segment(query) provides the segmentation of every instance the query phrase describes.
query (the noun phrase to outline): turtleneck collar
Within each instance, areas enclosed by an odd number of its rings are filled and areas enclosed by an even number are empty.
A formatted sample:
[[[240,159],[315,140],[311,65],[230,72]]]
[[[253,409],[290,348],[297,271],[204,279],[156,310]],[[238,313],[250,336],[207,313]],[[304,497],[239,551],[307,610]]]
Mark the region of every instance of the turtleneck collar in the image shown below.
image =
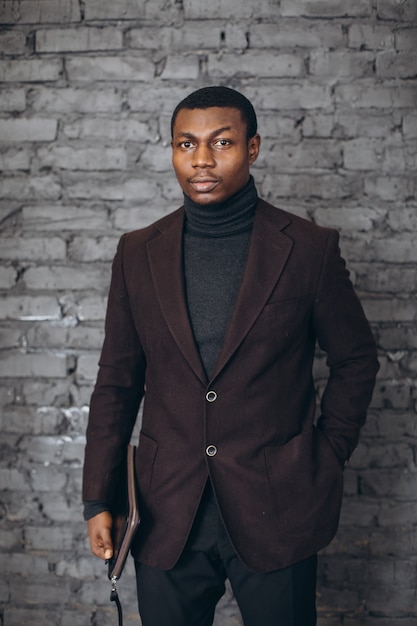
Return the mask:
[[[246,186],[224,202],[206,205],[194,203],[189,197],[184,194],[184,206],[186,217],[185,225],[186,231],[210,237],[220,237],[239,233],[250,229],[253,223],[255,208],[258,201],[258,196],[253,177],[251,176]]]

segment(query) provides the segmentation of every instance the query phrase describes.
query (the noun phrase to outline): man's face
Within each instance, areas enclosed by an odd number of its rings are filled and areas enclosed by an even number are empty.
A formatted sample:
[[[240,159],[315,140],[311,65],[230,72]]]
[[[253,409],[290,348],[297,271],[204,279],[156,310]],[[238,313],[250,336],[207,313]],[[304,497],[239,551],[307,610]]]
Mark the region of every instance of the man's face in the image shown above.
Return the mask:
[[[246,125],[238,109],[226,107],[211,107],[206,109],[181,109],[176,118],[173,130],[172,149],[172,162],[179,183],[185,194],[197,203],[206,205],[225,201],[245,186],[249,179],[249,168],[259,155],[260,137],[256,135],[248,140]]]

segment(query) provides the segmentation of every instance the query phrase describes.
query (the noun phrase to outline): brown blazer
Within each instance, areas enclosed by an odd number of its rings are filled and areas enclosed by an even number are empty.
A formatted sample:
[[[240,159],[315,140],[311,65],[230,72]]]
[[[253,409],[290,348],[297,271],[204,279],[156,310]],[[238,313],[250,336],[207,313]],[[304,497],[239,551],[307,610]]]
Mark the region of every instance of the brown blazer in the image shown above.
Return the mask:
[[[114,261],[106,322],[106,333],[96,387],[92,397],[84,469],[83,499],[113,502],[118,486],[125,447],[130,437],[140,402],[144,396],[142,427],[136,461],[143,522],[133,550],[134,556],[152,566],[169,570],[177,561],[188,537],[207,478],[211,479],[225,526],[240,558],[252,570],[263,572],[281,568],[311,555],[328,544],[336,533],[342,496],[343,466],[354,450],[370,399],[378,366],[374,341],[360,304],[354,292],[338,248],[338,234],[276,208],[261,200],[258,204],[246,268],[232,318],[213,376],[207,380],[192,334],[185,301],[182,262],[183,208],[148,227],[122,236]],[[312,370],[316,341],[327,354],[329,375],[319,419],[315,421],[316,399]]]

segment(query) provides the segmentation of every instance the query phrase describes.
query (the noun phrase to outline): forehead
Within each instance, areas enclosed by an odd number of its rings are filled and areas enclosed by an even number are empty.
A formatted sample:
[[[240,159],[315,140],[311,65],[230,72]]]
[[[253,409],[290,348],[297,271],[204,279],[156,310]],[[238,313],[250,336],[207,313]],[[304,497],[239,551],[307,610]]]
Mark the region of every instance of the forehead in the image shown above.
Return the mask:
[[[178,113],[175,121],[173,130],[175,135],[183,133],[190,133],[194,134],[204,132],[208,132],[217,130],[227,128],[238,133],[246,133],[246,125],[239,109],[232,107],[211,107],[204,109],[181,109]]]

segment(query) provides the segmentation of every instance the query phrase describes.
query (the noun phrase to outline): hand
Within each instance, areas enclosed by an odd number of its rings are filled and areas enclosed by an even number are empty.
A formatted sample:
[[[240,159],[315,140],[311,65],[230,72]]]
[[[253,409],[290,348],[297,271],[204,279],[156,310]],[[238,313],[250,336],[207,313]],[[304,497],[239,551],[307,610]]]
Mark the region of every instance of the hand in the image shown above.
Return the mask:
[[[94,555],[104,560],[110,559],[113,554],[113,547],[111,537],[112,519],[111,515],[107,510],[96,515],[87,521],[89,541],[91,550]]]

